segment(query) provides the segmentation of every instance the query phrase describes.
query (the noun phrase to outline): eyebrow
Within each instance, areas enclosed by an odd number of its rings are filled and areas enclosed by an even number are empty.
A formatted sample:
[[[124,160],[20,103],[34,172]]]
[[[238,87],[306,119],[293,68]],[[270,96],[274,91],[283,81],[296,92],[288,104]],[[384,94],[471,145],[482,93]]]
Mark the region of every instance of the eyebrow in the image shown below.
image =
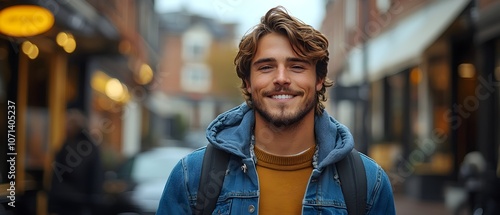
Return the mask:
[[[288,63],[289,62],[300,62],[302,63],[311,64],[311,62],[307,60],[302,58],[290,57],[286,59]]]
[[[299,62],[308,64],[312,64],[308,60],[300,58],[293,57],[289,57],[285,59],[287,60],[285,61],[290,62]],[[262,58],[257,60],[251,65],[256,65],[258,64],[272,62],[276,62],[276,59],[274,58]]]
[[[252,63],[253,66],[254,64],[254,66],[258,64],[271,62],[275,62],[277,60],[273,58],[262,58],[260,59],[259,59]]]

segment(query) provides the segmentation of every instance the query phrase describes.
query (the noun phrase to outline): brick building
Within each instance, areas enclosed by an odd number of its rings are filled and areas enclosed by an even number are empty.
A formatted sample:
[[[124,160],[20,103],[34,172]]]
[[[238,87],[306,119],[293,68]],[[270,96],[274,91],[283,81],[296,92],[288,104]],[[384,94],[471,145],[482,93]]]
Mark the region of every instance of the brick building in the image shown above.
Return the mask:
[[[161,14],[161,56],[158,74],[155,80],[156,84],[150,106],[157,117],[153,122],[155,130],[154,142],[165,143],[172,139],[183,140],[186,144],[197,147],[206,144],[204,132],[209,123],[219,114],[242,101],[238,89],[239,80],[235,74],[232,60],[236,54],[235,29],[235,24],[229,23],[222,23],[210,18],[184,11]]]
[[[376,158],[390,174],[397,189],[417,199],[443,201],[446,185],[458,181],[460,165],[467,153],[478,150],[484,153],[489,165],[495,169],[498,162],[498,148],[500,140],[498,136],[499,122],[498,77],[498,23],[493,21],[498,13],[498,1],[442,0],[413,1],[409,0],[371,0],[345,1],[328,1],[322,29],[331,41],[330,51],[331,55],[330,74],[337,84],[330,92],[334,116],[351,127],[357,143],[356,147]]]

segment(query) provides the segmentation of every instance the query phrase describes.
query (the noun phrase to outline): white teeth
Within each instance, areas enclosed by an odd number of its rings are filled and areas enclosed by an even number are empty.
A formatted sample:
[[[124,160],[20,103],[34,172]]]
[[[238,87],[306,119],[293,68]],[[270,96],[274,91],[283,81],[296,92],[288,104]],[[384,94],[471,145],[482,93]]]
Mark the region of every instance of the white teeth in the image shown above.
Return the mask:
[[[294,97],[291,95],[275,95],[271,97],[274,99],[290,99]]]

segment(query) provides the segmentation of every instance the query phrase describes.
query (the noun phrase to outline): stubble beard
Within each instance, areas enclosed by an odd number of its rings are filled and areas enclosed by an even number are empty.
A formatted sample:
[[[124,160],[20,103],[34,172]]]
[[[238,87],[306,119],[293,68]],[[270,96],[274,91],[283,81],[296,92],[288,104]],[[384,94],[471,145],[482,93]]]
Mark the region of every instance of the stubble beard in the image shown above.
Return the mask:
[[[286,107],[283,103],[278,107],[280,110],[278,114],[274,114],[265,107],[257,100],[253,100],[253,107],[256,112],[267,122],[277,128],[281,128],[288,127],[292,128],[299,124],[306,115],[312,111],[316,106],[317,102],[314,96],[310,98],[312,99],[307,100],[302,108],[297,109],[295,112],[287,112]]]

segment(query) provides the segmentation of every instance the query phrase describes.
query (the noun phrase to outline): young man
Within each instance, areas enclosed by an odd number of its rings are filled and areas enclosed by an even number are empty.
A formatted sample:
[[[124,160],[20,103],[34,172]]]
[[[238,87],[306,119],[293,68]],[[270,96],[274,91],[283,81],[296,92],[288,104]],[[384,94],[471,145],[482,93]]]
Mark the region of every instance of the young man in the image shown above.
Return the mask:
[[[207,128],[207,140],[216,148],[230,154],[230,158],[223,185],[214,211],[218,214],[348,214],[335,164],[350,153],[354,145],[353,138],[348,129],[338,122],[325,111],[322,102],[326,100],[326,88],[332,86],[332,82],[326,77],[328,61],[328,42],[325,36],[310,26],[291,16],[281,6],[269,10],[258,25],[241,40],[235,62],[237,75],[242,79],[242,90],[247,102],[218,116]],[[156,214],[193,214],[196,208],[196,200],[205,148],[201,148],[181,160],[172,172],[166,185]],[[381,167],[364,155],[360,155],[365,167],[367,182],[366,209],[368,214],[395,214],[393,195],[388,177]]]

